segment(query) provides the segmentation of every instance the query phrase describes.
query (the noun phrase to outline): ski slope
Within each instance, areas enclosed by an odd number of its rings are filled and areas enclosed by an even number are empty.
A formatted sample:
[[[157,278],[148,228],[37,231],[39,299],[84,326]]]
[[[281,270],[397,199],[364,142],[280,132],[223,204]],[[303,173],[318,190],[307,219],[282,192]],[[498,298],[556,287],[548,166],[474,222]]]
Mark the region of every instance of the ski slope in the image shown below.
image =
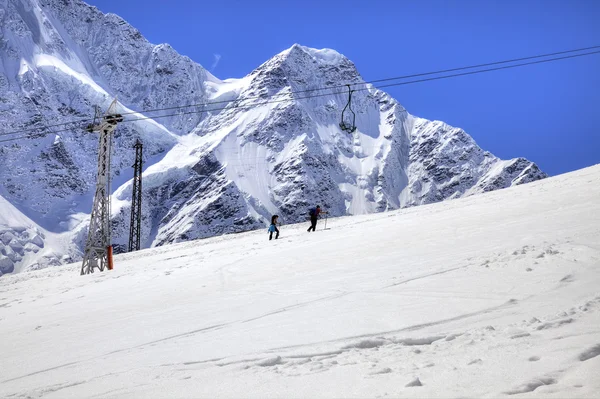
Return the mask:
[[[115,257],[115,271],[79,277],[79,264],[1,277],[0,282],[0,397],[42,397],[46,398],[283,397],[600,397],[600,164],[586,169],[516,187],[460,199],[384,213],[332,219],[319,223],[317,233],[306,233],[307,224],[281,227],[281,239],[268,242],[266,230],[218,237],[145,250]]]

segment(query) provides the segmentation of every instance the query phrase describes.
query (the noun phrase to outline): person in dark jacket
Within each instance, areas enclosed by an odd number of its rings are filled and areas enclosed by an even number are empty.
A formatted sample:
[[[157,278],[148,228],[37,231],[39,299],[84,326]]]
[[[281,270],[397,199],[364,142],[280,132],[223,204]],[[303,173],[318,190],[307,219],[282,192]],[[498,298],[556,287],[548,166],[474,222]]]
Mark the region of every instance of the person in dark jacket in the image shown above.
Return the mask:
[[[278,219],[278,215],[273,215],[271,219],[271,225],[270,225],[268,230],[270,234],[269,236],[269,240],[272,240],[273,236],[273,233],[276,232],[276,236],[275,239],[278,239],[279,235],[279,231],[277,227]]]
[[[318,218],[321,213],[325,214],[329,212],[326,212],[321,210],[320,205],[317,205],[316,208],[311,208],[309,211],[310,218],[311,222],[311,226],[307,230],[309,233],[312,229],[313,233],[316,229],[316,226]]]

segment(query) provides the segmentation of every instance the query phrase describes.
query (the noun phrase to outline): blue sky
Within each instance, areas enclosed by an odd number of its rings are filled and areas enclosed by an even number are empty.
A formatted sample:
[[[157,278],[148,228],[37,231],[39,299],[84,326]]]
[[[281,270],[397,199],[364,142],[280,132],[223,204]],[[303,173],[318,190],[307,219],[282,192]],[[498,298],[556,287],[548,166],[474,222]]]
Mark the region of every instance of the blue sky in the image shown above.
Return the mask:
[[[167,43],[213,72],[218,78],[242,77],[272,56],[296,43],[315,48],[333,48],[352,60],[365,80],[438,70],[596,45],[600,45],[600,2],[596,0],[460,0],[371,0],[367,1],[307,0],[202,1],[190,0],[87,0],[102,11],[117,13],[137,28],[152,43]],[[463,77],[386,89],[414,115],[443,121],[466,130],[481,147],[502,158],[525,157],[537,163],[547,173],[554,175],[600,163],[600,54],[581,58]]]

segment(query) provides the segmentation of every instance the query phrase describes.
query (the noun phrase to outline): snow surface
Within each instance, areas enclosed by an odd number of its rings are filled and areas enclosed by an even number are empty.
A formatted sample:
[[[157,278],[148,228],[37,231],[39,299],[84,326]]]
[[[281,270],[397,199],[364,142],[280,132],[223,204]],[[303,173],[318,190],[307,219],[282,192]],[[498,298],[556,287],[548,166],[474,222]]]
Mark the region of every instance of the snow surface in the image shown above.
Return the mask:
[[[317,233],[306,233],[307,224],[282,226],[280,240],[268,241],[265,230],[164,246],[116,256],[113,271],[79,277],[79,264],[7,276],[0,279],[0,351],[2,358],[0,396],[133,398],[196,397],[533,397],[599,397],[600,387],[600,164],[580,171],[490,193],[384,213],[338,218],[318,222]]]

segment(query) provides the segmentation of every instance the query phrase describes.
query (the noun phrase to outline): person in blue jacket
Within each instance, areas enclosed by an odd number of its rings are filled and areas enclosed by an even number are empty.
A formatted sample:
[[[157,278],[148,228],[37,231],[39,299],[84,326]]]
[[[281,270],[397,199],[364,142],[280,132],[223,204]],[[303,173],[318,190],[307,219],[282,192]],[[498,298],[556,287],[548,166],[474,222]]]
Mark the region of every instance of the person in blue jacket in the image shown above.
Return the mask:
[[[273,233],[276,232],[275,240],[276,239],[278,239],[279,235],[279,231],[277,227],[278,217],[278,215],[273,215],[271,219],[271,225],[270,225],[268,230],[270,234],[269,236],[269,240],[272,240],[273,236]]]

